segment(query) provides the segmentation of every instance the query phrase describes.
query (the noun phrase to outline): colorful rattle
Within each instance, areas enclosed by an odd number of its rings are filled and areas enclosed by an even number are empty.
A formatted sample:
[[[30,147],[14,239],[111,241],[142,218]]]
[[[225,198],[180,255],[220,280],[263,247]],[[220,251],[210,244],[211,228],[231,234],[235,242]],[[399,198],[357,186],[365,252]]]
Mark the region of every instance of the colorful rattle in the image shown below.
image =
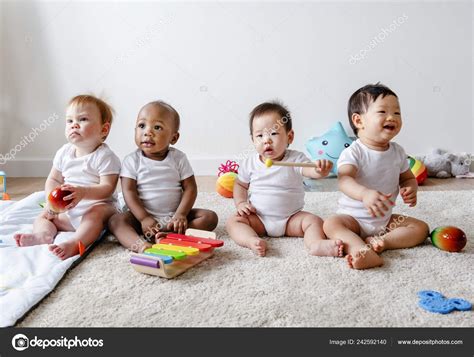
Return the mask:
[[[428,172],[426,166],[421,161],[414,158],[410,156],[408,156],[408,161],[410,169],[415,177],[418,184],[419,185],[421,185],[427,178],[427,174]]]
[[[215,248],[223,246],[224,242],[216,239],[215,233],[201,230],[191,229],[187,229],[184,235],[173,233],[167,234],[166,238],[159,239],[159,243],[147,249],[142,254],[136,253],[131,254],[130,262],[135,270],[142,273],[158,276],[170,279],[184,272],[195,265],[212,256]]]
[[[267,158],[265,161],[265,166],[268,168],[274,165],[277,166],[297,167],[310,167],[314,168],[317,166],[313,163],[304,163],[290,162],[274,161],[270,159]]]
[[[218,178],[216,182],[216,191],[222,196],[228,198],[233,198],[233,189],[235,181],[238,176],[238,171],[239,165],[235,161],[227,160],[225,164],[221,164],[218,170]]]

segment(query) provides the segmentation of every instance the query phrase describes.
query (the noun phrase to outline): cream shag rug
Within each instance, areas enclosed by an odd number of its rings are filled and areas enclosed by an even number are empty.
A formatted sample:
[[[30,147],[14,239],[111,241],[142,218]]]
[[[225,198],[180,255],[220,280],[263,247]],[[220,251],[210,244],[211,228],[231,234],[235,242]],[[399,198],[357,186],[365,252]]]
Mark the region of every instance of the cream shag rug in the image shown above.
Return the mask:
[[[410,249],[384,252],[385,266],[365,271],[350,270],[342,258],[314,257],[307,255],[301,238],[270,238],[268,255],[264,258],[255,257],[249,250],[239,247],[231,241],[224,228],[225,220],[235,212],[231,201],[212,193],[200,193],[196,206],[214,209],[221,218],[216,232],[225,242],[224,247],[217,249],[214,256],[174,279],[169,280],[137,273],[129,264],[129,254],[111,236],[102,242],[82,263],[67,274],[54,291],[23,319],[17,326],[26,327],[166,327],[361,327],[474,327],[474,312],[455,312],[445,315],[426,312],[418,307],[417,291],[426,289],[439,291],[447,297],[461,297],[474,303],[473,269],[474,255],[473,191],[468,191],[419,192],[419,202],[416,208],[406,208],[399,200],[395,212],[410,215],[426,221],[432,230],[435,226],[452,225],[462,228],[468,236],[468,243],[462,253],[448,253],[435,248],[428,239],[424,245]],[[306,192],[306,209],[325,218],[335,212],[338,193]]]

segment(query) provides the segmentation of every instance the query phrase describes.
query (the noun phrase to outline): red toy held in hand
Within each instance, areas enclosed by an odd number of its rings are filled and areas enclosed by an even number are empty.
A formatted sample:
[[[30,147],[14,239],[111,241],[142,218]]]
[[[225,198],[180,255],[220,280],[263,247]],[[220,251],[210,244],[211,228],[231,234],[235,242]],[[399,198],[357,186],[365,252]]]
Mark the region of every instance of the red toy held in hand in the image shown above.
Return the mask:
[[[66,206],[70,204],[72,201],[72,199],[66,200],[63,198],[69,195],[73,193],[72,192],[68,190],[63,190],[59,187],[52,190],[48,197],[49,207],[49,208],[52,213],[58,214],[65,211]]]

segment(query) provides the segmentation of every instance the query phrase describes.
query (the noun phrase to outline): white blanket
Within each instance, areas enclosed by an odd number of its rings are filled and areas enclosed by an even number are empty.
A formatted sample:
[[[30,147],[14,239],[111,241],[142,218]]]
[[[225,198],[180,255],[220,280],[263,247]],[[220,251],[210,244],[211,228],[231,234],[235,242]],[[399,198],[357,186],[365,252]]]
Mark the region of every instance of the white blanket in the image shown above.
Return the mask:
[[[40,245],[28,247],[17,247],[12,235],[17,232],[31,232],[34,219],[43,209],[38,205],[45,200],[44,192],[36,192],[18,202],[10,201],[0,201],[0,327],[13,326],[15,322],[52,291],[64,274],[79,257],[79,255],[62,261],[50,252],[47,245]],[[59,243],[70,238],[74,234],[71,232],[63,232],[56,237],[55,242]]]

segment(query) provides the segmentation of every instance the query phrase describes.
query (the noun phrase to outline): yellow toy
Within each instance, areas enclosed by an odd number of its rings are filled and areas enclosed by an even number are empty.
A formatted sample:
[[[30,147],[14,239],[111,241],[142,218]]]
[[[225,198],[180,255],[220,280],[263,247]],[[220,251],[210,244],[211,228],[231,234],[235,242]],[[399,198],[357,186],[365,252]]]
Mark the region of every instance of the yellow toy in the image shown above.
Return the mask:
[[[6,174],[4,171],[0,171],[0,199],[3,200],[10,200],[10,196],[6,193]]]
[[[216,191],[222,196],[228,198],[233,198],[233,189],[235,180],[238,176],[238,170],[239,166],[235,161],[228,160],[225,164],[221,164],[219,168],[218,178],[216,184]]]

